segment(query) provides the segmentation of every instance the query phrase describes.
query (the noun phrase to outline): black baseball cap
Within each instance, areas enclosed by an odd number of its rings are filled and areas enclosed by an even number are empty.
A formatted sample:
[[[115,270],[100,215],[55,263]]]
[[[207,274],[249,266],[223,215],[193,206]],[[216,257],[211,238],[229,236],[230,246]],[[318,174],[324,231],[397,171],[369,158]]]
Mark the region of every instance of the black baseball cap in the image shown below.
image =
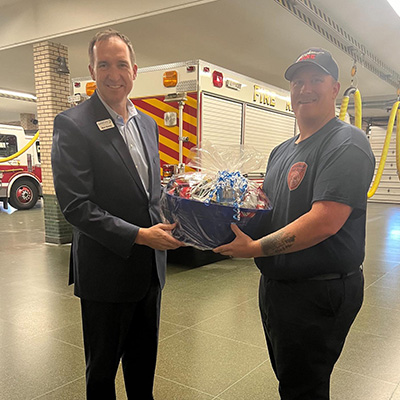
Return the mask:
[[[290,82],[294,74],[298,69],[306,65],[316,65],[326,73],[332,76],[336,80],[338,80],[339,73],[339,69],[337,64],[330,53],[326,50],[321,48],[310,48],[301,54],[293,64],[288,67],[284,76]]]

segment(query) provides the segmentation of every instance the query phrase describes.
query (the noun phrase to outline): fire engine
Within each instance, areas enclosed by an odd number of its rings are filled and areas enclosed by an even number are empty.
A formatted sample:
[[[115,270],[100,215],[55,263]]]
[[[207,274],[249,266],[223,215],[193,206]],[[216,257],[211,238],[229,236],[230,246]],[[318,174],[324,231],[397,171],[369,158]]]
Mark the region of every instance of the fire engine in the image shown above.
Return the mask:
[[[296,126],[294,114],[291,108],[289,92],[202,60],[196,60],[138,68],[138,75],[130,96],[135,106],[155,119],[159,127],[160,173],[165,178],[176,172],[183,172],[189,159],[190,149],[194,146],[201,147],[207,142],[220,146],[236,146],[243,145],[252,147],[265,156],[265,167],[270,152],[274,147],[295,134]],[[95,85],[90,77],[72,79],[73,94],[70,98],[70,103],[78,103],[93,93]],[[255,172],[255,176],[261,176],[265,170]]]
[[[24,130],[21,126],[4,125],[0,123],[0,201],[3,202],[4,208],[8,208],[8,202],[13,207],[17,209],[30,209],[35,205],[42,194],[42,181],[40,161],[40,147],[37,133]]]

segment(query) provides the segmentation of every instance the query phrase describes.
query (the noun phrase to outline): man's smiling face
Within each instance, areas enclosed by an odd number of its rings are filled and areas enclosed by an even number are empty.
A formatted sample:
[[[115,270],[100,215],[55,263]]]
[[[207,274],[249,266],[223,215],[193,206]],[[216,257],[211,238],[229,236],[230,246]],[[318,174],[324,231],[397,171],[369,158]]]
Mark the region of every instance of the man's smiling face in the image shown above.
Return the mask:
[[[304,120],[316,120],[322,118],[331,113],[334,108],[335,102],[340,86],[336,80],[330,75],[321,70],[318,66],[312,65],[307,65],[297,70],[293,76],[290,83],[291,101],[294,112],[297,118]]]
[[[102,99],[112,108],[117,112],[122,107],[126,107],[127,97],[132,89],[134,80],[137,73],[137,65],[132,65],[129,50],[126,44],[119,37],[111,37],[111,38],[97,42],[93,49],[93,65],[88,65],[92,78],[96,81],[96,85]]]

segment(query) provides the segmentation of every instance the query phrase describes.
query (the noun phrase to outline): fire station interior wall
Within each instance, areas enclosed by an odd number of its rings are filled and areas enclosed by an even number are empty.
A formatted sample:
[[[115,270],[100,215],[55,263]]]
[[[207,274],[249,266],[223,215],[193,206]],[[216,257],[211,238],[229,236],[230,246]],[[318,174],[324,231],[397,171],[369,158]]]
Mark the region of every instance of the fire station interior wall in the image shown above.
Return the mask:
[[[288,115],[282,114],[252,106],[246,104],[244,138],[244,143],[254,148],[265,157],[265,167],[269,156],[274,147],[275,147],[284,141],[295,135],[295,119],[293,115]],[[265,172],[265,168],[261,171],[253,171],[256,172]]]
[[[400,204],[400,183],[398,175],[397,177],[396,158],[396,127],[394,127],[390,142],[388,154],[380,183],[374,195],[368,200],[373,202],[396,203]],[[386,129],[382,128],[383,127],[372,126],[369,133],[369,140],[376,159],[375,176],[378,169],[382,156],[382,149],[383,149],[386,136]]]
[[[201,146],[205,147],[207,142],[210,142],[211,144],[225,147],[230,146],[240,146],[242,135],[242,122],[243,104],[213,96],[203,92],[202,99],[201,142]]]

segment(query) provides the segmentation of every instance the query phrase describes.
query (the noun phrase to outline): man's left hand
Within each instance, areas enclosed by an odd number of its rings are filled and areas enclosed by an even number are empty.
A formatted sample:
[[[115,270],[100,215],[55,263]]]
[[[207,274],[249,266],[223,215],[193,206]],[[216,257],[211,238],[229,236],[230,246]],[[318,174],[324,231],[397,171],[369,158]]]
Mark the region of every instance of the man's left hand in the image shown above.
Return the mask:
[[[236,237],[233,241],[225,245],[222,245],[212,250],[216,253],[219,253],[226,256],[244,258],[249,258],[262,256],[261,247],[259,241],[254,241],[247,235],[241,231],[239,227],[235,224],[231,224],[231,228],[234,233]]]

